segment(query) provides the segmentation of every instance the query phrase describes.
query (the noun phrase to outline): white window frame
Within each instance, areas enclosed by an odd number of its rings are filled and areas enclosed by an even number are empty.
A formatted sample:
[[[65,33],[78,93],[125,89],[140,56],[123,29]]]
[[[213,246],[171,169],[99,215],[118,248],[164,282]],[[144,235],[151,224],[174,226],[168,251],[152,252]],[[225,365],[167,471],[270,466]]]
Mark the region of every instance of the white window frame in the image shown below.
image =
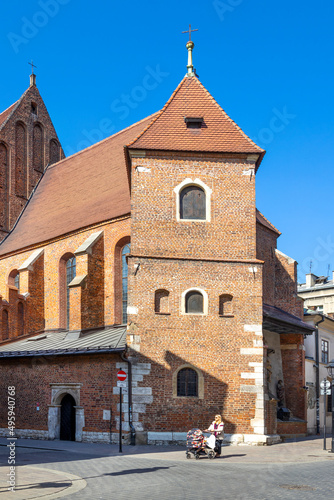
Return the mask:
[[[197,287],[192,287],[182,292],[181,297],[181,314],[194,316],[204,316],[208,314],[208,296],[205,290],[202,289]],[[201,293],[203,297],[203,313],[187,313],[186,310],[185,304],[185,300],[187,293],[192,291],[196,291]]]
[[[193,180],[189,178],[187,178],[174,188],[174,192],[176,193],[176,220],[180,222],[211,222],[211,198],[212,190],[204,182],[197,178]],[[203,189],[205,193],[206,199],[206,219],[180,219],[180,194],[183,189],[189,186],[197,186]]]

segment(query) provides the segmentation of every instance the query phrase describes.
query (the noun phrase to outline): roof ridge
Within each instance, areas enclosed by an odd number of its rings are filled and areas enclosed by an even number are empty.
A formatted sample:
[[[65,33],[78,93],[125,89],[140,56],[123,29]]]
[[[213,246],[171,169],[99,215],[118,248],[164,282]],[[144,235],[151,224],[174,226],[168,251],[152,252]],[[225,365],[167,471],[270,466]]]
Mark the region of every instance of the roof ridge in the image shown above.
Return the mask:
[[[267,219],[256,207],[256,210],[265,220],[273,229],[274,230],[281,235],[282,233]]]
[[[157,114],[156,116],[147,126],[138,136],[127,145],[127,147],[129,147],[135,143],[157,120],[167,108],[181,87],[187,76],[185,76],[173,92],[168,100],[163,107]]]
[[[29,86],[23,93],[20,98],[2,112],[1,111],[0,116],[13,106],[13,108],[8,115],[4,122],[0,123],[0,130],[1,130],[11,117],[20,104],[23,99],[30,89],[31,87]]]
[[[218,108],[229,121],[239,130],[246,139],[262,153],[266,152],[256,144],[241,128],[227,113],[211,94],[197,77],[195,77],[195,80],[201,87],[209,97],[213,104],[215,104]]]
[[[48,169],[49,170],[66,161],[86,152],[87,151],[96,147],[102,144],[103,143],[108,141],[125,132],[138,125],[142,122],[153,116],[159,112],[157,112],[144,118],[113,134],[90,146],[71,155],[49,166]]]

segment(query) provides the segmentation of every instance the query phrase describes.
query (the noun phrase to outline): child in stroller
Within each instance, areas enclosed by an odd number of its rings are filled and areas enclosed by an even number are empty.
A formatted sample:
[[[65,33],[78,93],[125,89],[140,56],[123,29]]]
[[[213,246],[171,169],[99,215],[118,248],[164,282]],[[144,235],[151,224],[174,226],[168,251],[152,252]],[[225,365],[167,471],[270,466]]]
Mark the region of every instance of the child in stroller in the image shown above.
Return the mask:
[[[215,445],[215,438],[213,435],[208,438],[205,437],[200,429],[195,428],[190,430],[187,434],[187,447],[186,456],[189,460],[192,454],[194,455],[195,459],[199,459],[200,455],[207,455],[208,458],[213,459],[216,454],[214,449]]]

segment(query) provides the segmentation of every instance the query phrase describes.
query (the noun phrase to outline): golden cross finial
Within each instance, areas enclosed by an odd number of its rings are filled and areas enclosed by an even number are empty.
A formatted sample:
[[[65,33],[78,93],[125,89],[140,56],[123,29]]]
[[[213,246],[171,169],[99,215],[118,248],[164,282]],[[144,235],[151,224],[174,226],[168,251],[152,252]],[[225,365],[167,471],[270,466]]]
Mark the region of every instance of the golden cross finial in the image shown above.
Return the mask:
[[[187,31],[183,31],[182,34],[185,33],[189,33],[189,41],[191,41],[191,33],[195,31],[198,31],[198,29],[193,29],[192,31],[191,26],[191,24],[189,24],[189,29]]]

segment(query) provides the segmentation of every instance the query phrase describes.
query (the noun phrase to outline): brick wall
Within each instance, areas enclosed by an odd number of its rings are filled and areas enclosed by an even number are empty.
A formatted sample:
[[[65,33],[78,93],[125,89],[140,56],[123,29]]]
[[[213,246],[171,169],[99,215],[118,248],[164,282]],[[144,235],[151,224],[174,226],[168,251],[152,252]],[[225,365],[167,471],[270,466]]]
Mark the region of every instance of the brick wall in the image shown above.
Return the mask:
[[[263,276],[263,301],[267,304],[274,305],[275,301],[275,282],[274,278],[275,274],[275,268],[276,262],[275,251],[277,244],[277,234],[265,227],[261,224],[257,222],[256,226],[257,236],[256,240],[257,250],[257,259],[264,261]]]
[[[13,256],[5,257],[0,260],[0,294],[4,298],[0,304],[0,319],[2,307],[6,308],[9,312],[9,338],[15,338],[15,325],[17,321],[17,300],[23,301],[25,310],[25,333],[29,334],[44,329],[66,328],[66,302],[65,267],[61,265],[62,261],[66,262],[67,256],[74,255],[76,250],[86,241],[89,236],[99,230],[103,230],[103,235],[96,243],[89,254],[77,256],[77,274],[88,275],[80,286],[80,300],[75,313],[79,315],[77,321],[79,329],[93,328],[122,322],[116,316],[116,311],[121,310],[121,288],[115,290],[114,283],[121,270],[120,265],[116,268],[118,247],[129,240],[130,228],[130,222],[129,217],[88,230],[84,230],[47,244],[41,248],[42,254],[28,270],[20,271],[20,293],[29,293],[27,297],[20,296],[15,286],[13,298],[9,300],[9,275],[20,267],[32,254],[34,249]]]
[[[151,157],[147,153],[145,158],[132,159],[132,202],[131,253],[129,264],[130,341],[139,360],[151,359],[153,363],[150,378],[153,400],[143,417],[145,429],[160,431],[168,430],[183,431],[195,426],[206,427],[217,412],[222,413],[227,433],[253,433],[252,419],[256,416],[257,389],[254,383],[257,376],[251,363],[263,364],[263,354],[261,328],[262,320],[262,265],[256,261],[256,239],[254,178],[244,174],[250,167],[245,158],[218,159],[201,154],[191,158],[181,155],[155,155]],[[186,179],[198,179],[212,191],[209,221],[178,221],[175,188]],[[173,377],[178,369],[185,365],[192,366],[201,372],[204,382],[203,398],[175,397],[173,390]],[[203,315],[185,314],[182,308],[183,292],[194,287],[199,288],[207,295],[208,313]],[[168,314],[156,314],[155,309],[155,293],[158,289],[168,291]],[[223,317],[219,313],[220,295],[232,295],[231,313]],[[137,166],[145,168],[138,172]]]
[[[84,407],[85,415],[85,424],[84,431],[99,432],[109,432],[110,422],[103,419],[103,410],[112,409],[112,428],[116,430],[117,405],[120,397],[113,395],[113,386],[116,386],[116,362],[120,360],[119,355],[98,355],[23,358],[2,360],[0,366],[0,395],[1,401],[7,401],[7,386],[15,386],[16,396],[15,423],[17,429],[31,429],[48,430],[48,407],[51,403],[51,389],[50,384],[61,383],[82,383],[80,390],[80,405]],[[3,403],[0,408],[0,427],[7,427],[7,407]],[[36,402],[40,403],[38,412],[36,408]]]

